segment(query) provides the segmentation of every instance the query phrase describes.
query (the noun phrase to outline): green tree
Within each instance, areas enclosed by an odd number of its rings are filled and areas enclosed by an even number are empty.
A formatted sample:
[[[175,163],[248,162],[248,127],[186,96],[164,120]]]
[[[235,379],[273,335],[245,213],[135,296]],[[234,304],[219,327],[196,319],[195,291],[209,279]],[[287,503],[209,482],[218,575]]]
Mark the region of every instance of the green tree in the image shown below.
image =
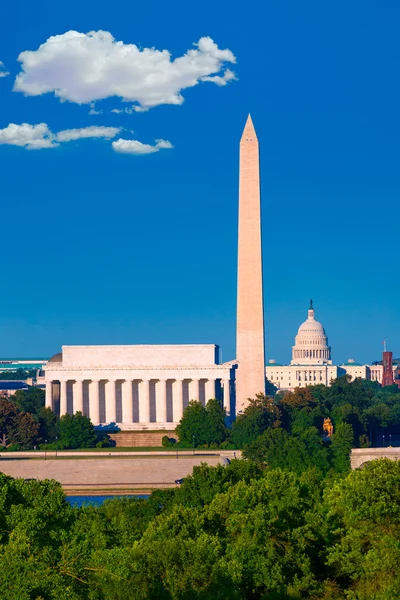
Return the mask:
[[[226,411],[219,400],[215,399],[210,399],[207,403],[206,410],[208,430],[207,434],[208,440],[207,444],[215,444],[219,445],[228,437],[228,431],[225,424],[226,418]]]
[[[289,439],[289,434],[283,428],[278,428],[274,429],[267,429],[263,434],[259,436],[250,444],[244,448],[243,453],[244,457],[257,463],[265,463],[272,468],[277,467],[283,467],[286,463],[286,452],[285,447],[286,443]]]
[[[55,442],[56,438],[60,436],[59,426],[60,420],[58,416],[48,407],[43,407],[38,414],[37,417],[39,425],[39,434],[43,443],[46,439],[50,443]]]
[[[332,436],[332,465],[335,470],[340,473],[347,473],[350,469],[350,454],[354,441],[354,434],[351,425],[347,423],[340,423]]]
[[[198,401],[191,400],[184,410],[183,415],[176,429],[176,433],[179,437],[179,441],[190,446],[199,445],[207,443],[207,437],[206,433],[208,425],[207,420],[207,415],[205,407]]]
[[[206,408],[199,401],[190,401],[188,405],[185,409],[182,417],[175,431],[179,437],[181,443],[191,447],[195,447],[212,444],[219,445],[227,438],[228,431],[225,425],[226,413],[220,402],[216,399],[212,399],[207,402]]]
[[[325,504],[332,534],[331,541],[327,548],[327,561],[337,578],[347,590],[346,597],[361,600],[392,600],[398,597],[400,585],[400,463],[386,459],[382,459],[365,464],[364,468],[352,472],[345,478],[340,480],[325,491]]]
[[[43,389],[36,387],[32,387],[27,390],[19,390],[10,398],[15,402],[17,406],[21,411],[28,412],[33,414],[38,415],[45,406],[45,393]]]
[[[280,412],[273,399],[262,394],[258,394],[255,399],[250,399],[249,405],[245,409],[243,414],[238,415],[237,420],[232,424],[231,440],[234,445],[240,449],[256,440],[258,436],[262,435],[268,427],[279,425]]]
[[[81,448],[90,448],[95,446],[97,438],[93,425],[88,417],[84,416],[81,412],[78,412],[73,415],[66,414],[61,417],[59,425],[60,439],[60,447],[72,449]]]
[[[13,445],[17,445],[22,449],[31,449],[38,439],[39,426],[30,413],[21,412],[14,403],[6,399],[0,399],[0,444],[5,447],[9,447]]]

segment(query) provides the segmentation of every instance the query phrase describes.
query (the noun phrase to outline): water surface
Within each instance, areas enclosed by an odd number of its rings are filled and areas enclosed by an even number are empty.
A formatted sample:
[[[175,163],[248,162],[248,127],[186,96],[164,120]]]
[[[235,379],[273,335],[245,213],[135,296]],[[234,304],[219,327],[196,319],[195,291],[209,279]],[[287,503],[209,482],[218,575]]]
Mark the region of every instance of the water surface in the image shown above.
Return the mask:
[[[111,499],[126,498],[145,499],[149,497],[149,495],[101,495],[103,496],[95,495],[87,495],[83,496],[67,496],[66,498],[69,503],[75,507],[90,506],[101,506],[105,500]]]

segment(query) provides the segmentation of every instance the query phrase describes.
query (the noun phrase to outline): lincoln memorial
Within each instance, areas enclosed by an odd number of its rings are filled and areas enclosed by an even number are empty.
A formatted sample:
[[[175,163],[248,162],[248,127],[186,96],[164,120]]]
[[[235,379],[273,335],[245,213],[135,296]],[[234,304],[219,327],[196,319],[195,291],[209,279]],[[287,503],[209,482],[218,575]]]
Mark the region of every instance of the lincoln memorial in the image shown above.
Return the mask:
[[[200,345],[139,345],[117,346],[63,346],[62,353],[54,355],[46,365],[46,405],[59,415],[70,414],[80,411],[91,419],[94,425],[116,423],[125,430],[134,429],[165,429],[174,428],[180,420],[184,409],[190,400],[198,400],[204,405],[210,398],[219,398],[223,403],[228,416],[234,413],[234,380],[235,370],[231,363],[219,364],[219,347],[212,344]]]

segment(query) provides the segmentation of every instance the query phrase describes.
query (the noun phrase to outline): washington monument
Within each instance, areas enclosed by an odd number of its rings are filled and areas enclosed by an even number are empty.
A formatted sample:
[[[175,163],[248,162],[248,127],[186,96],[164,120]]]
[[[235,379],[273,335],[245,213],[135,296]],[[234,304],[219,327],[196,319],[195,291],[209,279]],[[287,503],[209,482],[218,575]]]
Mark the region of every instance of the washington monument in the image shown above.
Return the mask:
[[[262,260],[261,227],[260,192],[259,161],[259,144],[252,121],[249,114],[240,143],[239,196],[238,266],[237,313],[236,354],[238,365],[236,380],[236,411],[240,412],[248,405],[248,398],[252,398],[258,393],[265,393],[265,360],[264,337]]]

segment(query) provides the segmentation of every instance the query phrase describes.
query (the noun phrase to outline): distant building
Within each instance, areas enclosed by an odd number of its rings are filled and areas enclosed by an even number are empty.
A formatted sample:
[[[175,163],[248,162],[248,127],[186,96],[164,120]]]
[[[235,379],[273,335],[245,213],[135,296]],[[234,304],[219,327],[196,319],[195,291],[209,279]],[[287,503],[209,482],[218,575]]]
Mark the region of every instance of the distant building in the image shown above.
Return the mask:
[[[297,388],[320,384],[329,386],[332,380],[348,373],[352,380],[359,378],[375,381],[382,384],[383,380],[384,368],[383,364],[362,365],[351,359],[339,366],[334,365],[331,356],[331,350],[326,333],[322,324],[315,319],[315,311],[311,300],[307,321],[300,325],[292,351],[292,359],[290,365],[282,365],[271,359],[266,367],[266,377],[273,385],[282,390],[293,390]],[[390,362],[388,369],[392,371],[391,383],[396,375],[397,365]],[[390,377],[387,373],[385,380],[389,381]]]
[[[0,397],[9,397],[19,390],[26,390],[32,386],[23,381],[14,381],[0,380]]]
[[[42,369],[49,359],[45,358],[0,358],[0,372],[5,371],[15,371],[19,369],[27,370],[38,369]]]

